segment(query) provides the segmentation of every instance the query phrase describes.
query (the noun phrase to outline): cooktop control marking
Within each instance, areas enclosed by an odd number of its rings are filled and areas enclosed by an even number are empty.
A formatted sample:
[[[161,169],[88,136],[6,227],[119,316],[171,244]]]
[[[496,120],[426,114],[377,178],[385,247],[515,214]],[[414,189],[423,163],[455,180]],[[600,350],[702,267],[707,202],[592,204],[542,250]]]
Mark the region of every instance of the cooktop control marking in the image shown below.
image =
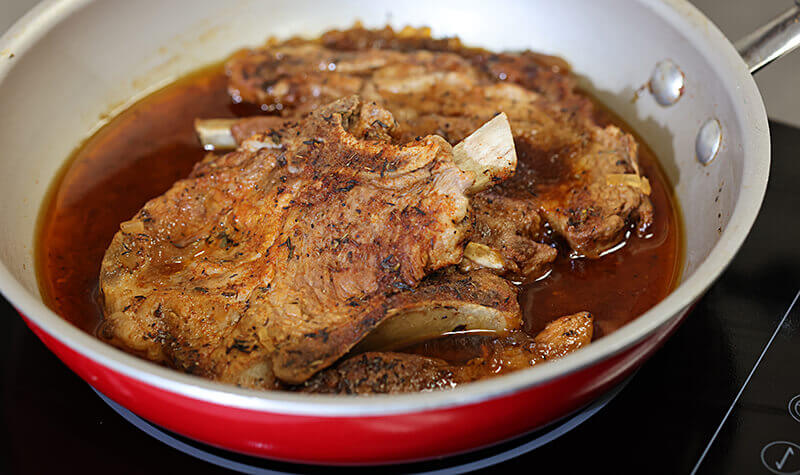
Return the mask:
[[[800,446],[792,442],[784,441],[774,441],[764,446],[761,452],[761,460],[765,467],[773,473],[784,475],[791,475],[800,474]]]
[[[779,321],[774,331],[734,399],[701,455],[692,470],[691,475],[697,474],[702,463],[740,399],[745,389],[755,373],[764,357],[792,311],[800,296],[800,290],[798,290],[788,308],[783,316]],[[767,449],[779,443],[791,444],[794,448],[795,454],[788,455],[793,458],[800,460],[800,447],[790,442],[773,442],[763,447],[761,454],[762,461],[768,469],[778,474],[793,473],[800,474],[800,468],[795,472],[790,472],[776,471],[768,466],[765,461],[765,453],[769,452],[771,456],[772,451]]]
[[[800,394],[798,394],[790,401],[788,406],[789,412],[793,419],[800,422]]]

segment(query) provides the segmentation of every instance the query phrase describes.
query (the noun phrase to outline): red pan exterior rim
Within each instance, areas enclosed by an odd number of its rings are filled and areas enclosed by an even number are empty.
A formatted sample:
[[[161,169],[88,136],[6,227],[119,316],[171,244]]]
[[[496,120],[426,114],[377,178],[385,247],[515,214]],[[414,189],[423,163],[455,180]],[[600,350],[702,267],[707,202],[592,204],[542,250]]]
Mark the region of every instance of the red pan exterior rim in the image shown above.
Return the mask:
[[[109,346],[65,321],[45,306],[37,294],[24,286],[0,261],[0,289],[7,299],[33,322],[65,346],[115,371],[162,389],[226,406],[288,414],[330,417],[346,414],[352,416],[402,414],[476,403],[526,390],[592,366],[638,345],[685,312],[687,305],[697,300],[728,264],[744,240],[756,217],[766,189],[769,166],[769,138],[766,114],[756,86],[745,65],[730,43],[701,13],[683,0],[630,0],[632,5],[642,6],[654,12],[659,20],[678,30],[693,34],[691,47],[704,50],[703,58],[724,74],[719,76],[719,86],[737,98],[735,118],[742,126],[743,176],[733,211],[716,244],[699,266],[665,299],[633,321],[588,347],[551,363],[490,380],[477,382],[452,391],[355,400],[350,398],[314,398],[307,395],[255,392],[191,377],[144,361]],[[7,47],[20,52],[20,57],[44,34],[74,13],[91,4],[91,0],[48,0],[36,7],[0,38],[0,48]],[[13,62],[0,62],[0,81],[11,66]]]
[[[632,322],[581,351],[546,365],[435,394],[350,399],[333,397],[326,400],[279,394],[257,394],[200,380],[144,362],[111,347],[77,329],[53,313],[0,262],[0,289],[9,301],[29,317],[22,317],[45,344],[80,376],[115,401],[139,415],[166,428],[210,444],[253,455],[313,463],[366,464],[433,457],[476,448],[512,437],[550,422],[585,404],[633,371],[666,339],[686,314],[686,307],[703,293],[730,262],[752,226],[765,193],[769,168],[769,139],[766,115],[758,90],[733,46],[702,14],[683,0],[630,0],[655,12],[659,20],[692,34],[691,47],[704,50],[704,57],[720,73],[718,86],[737,98],[735,114],[731,118],[742,126],[743,177],[735,207],[714,248],[692,274],[663,301]],[[34,9],[0,38],[0,49],[18,52],[18,60],[44,35],[71,14],[89,5],[92,0],[47,0]],[[17,62],[0,62],[0,81]]]
[[[539,428],[580,408],[610,389],[639,367],[675,330],[685,317],[685,313],[639,343],[612,357],[567,375],[515,393],[481,402],[426,411],[361,417],[343,416],[333,417],[276,413],[221,405],[161,389],[113,370],[66,346],[23,315],[24,320],[38,337],[71,369],[99,391],[141,417],[167,429],[210,445],[249,455],[286,461],[319,464],[358,465],[416,461],[461,453],[494,444]]]

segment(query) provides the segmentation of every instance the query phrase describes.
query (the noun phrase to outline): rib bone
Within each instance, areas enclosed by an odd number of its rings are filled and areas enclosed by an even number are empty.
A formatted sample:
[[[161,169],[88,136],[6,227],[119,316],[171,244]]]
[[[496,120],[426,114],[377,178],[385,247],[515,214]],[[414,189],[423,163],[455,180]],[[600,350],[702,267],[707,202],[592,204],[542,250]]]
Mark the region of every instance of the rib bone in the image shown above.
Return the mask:
[[[238,119],[195,119],[194,126],[199,139],[205,150],[230,150],[235,149],[238,145],[230,129],[237,123]]]
[[[356,351],[392,350],[454,332],[467,331],[483,331],[503,336],[513,329],[519,328],[522,320],[514,286],[507,281],[486,270],[473,271],[465,274],[451,269],[428,280],[412,292],[405,292],[396,296],[388,317],[356,346]]]
[[[461,169],[475,173],[475,182],[468,191],[472,193],[476,193],[508,178],[513,174],[516,168],[517,160],[511,128],[505,113],[500,113],[453,147],[453,158],[457,166]]]
[[[490,269],[501,272],[505,272],[509,266],[506,260],[500,252],[484,244],[473,242],[468,242],[465,247],[463,258],[471,261],[481,267]]]
[[[469,188],[468,193],[473,194],[481,191],[511,176],[515,172],[517,160],[511,128],[505,113],[500,113],[453,147],[453,159],[457,166],[465,171],[469,171],[475,174],[475,183]],[[222,150],[233,149],[238,145],[230,130],[239,119],[196,119],[195,129],[202,144],[207,150]]]

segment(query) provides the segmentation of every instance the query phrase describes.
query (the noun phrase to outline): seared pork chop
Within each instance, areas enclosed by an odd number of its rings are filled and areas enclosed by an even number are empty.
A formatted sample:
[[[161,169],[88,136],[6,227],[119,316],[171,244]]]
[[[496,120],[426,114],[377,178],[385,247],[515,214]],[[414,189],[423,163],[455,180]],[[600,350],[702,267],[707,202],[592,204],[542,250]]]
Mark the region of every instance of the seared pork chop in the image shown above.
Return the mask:
[[[416,289],[400,293],[392,297],[390,315],[356,346],[355,351],[367,351],[395,349],[438,337],[456,331],[480,331],[497,336],[503,336],[522,326],[521,312],[517,299],[517,287],[486,269],[460,272],[454,266],[428,276]]]
[[[210,156],[163,195],[148,202],[132,220],[122,223],[103,259],[100,281],[105,319],[102,335],[121,347],[185,371],[247,386],[274,387],[275,377],[287,383],[300,383],[338,359],[386,317],[394,294],[417,286],[428,273],[461,261],[468,201],[465,192],[474,180],[453,163],[451,146],[439,136],[427,136],[403,145],[390,144],[375,116],[391,120],[389,112],[350,97],[320,108],[301,121],[249,137],[237,151],[219,157]]]
[[[533,339],[520,331],[506,338],[487,341],[483,348],[484,355],[472,359],[464,364],[452,364],[442,359],[406,353],[388,352],[367,352],[353,356],[319,373],[296,389],[303,392],[345,394],[374,394],[412,392],[454,387],[461,384],[529,367],[546,360],[559,358],[589,344],[593,333],[593,319],[587,311],[562,317],[552,322]]]
[[[418,137],[437,133],[454,145],[498,112],[506,112],[511,123],[519,156],[516,176],[486,191],[488,199],[476,200],[476,220],[499,213],[519,213],[522,209],[530,219],[502,223],[497,219],[475,223],[484,244],[496,246],[517,272],[537,274],[556,257],[553,249],[543,243],[545,221],[577,254],[595,258],[617,245],[631,227],[643,234],[652,221],[653,210],[645,187],[636,186],[640,174],[635,139],[616,127],[598,125],[591,100],[575,91],[575,82],[566,64],[555,58],[529,52],[493,54],[477,49],[464,48],[456,39],[433,40],[422,30],[370,30],[357,29],[329,32],[317,41],[295,40],[243,52],[228,63],[231,92],[236,99],[255,102],[286,116],[300,115],[337,96],[356,92],[391,111],[398,124],[385,124],[396,142],[403,143]],[[240,140],[263,125],[255,119],[235,132]]]

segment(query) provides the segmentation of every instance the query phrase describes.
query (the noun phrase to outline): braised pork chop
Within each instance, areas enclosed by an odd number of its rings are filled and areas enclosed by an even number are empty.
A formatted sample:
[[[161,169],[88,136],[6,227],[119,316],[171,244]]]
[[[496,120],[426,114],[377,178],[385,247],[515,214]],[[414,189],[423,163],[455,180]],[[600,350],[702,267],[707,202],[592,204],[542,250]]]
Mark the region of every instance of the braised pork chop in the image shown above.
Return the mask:
[[[503,336],[522,327],[521,311],[517,298],[517,287],[505,279],[486,269],[480,269],[461,272],[454,266],[427,276],[415,289],[399,293],[392,297],[390,315],[353,349],[358,352],[396,349],[452,333],[480,331],[495,336]]]
[[[563,60],[529,52],[493,54],[477,49],[464,48],[456,39],[433,40],[417,29],[394,34],[391,29],[375,30],[356,29],[330,32],[317,41],[293,40],[241,53],[228,64],[230,90],[237,99],[259,103],[286,116],[299,115],[320,106],[334,96],[354,92],[391,110],[397,122],[390,133],[399,144],[430,133],[440,135],[455,144],[500,111],[507,113],[515,136],[519,160],[516,176],[485,193],[502,199],[475,200],[476,217],[495,215],[499,206],[528,210],[530,219],[494,226],[499,220],[479,222],[476,227],[485,241],[511,240],[498,247],[515,266],[535,273],[555,257],[555,253],[541,244],[545,221],[577,253],[594,259],[619,243],[632,226],[642,234],[652,221],[652,206],[644,188],[636,186],[636,180],[614,179],[626,175],[639,178],[636,140],[614,126],[598,125],[591,100],[575,91],[575,82]],[[238,130],[240,139],[256,128]]]
[[[385,317],[393,295],[416,286],[428,273],[461,261],[468,201],[464,193],[474,179],[453,164],[451,146],[440,137],[428,136],[401,146],[378,139],[383,133],[374,116],[390,120],[391,114],[350,97],[320,108],[300,122],[252,136],[236,151],[220,157],[210,156],[163,195],[148,202],[132,220],[122,223],[104,257],[100,279],[105,319],[102,335],[123,348],[192,373],[247,386],[272,387],[275,377],[289,383],[299,383],[336,361]]]
[[[367,29],[360,25],[344,30],[331,30],[321,36],[320,43],[330,49],[344,51],[360,51],[369,49],[392,50],[406,52],[423,50],[439,52],[455,52],[466,59],[490,77],[519,84],[526,88],[555,100],[563,99],[567,95],[573,94],[575,86],[575,79],[568,74],[570,70],[568,63],[559,57],[528,51],[512,54],[491,52],[481,48],[465,47],[457,37],[433,38],[429,27],[415,28],[407,26],[397,33],[389,25],[381,29]]]
[[[442,359],[407,353],[387,352],[367,352],[353,356],[319,373],[296,390],[303,392],[345,394],[378,394],[422,391],[454,387],[461,384],[529,367],[544,361],[559,358],[590,343],[593,332],[593,318],[587,311],[562,317],[552,322],[533,339],[520,331],[506,338],[489,340],[482,346],[483,354],[462,364],[454,364]]]

